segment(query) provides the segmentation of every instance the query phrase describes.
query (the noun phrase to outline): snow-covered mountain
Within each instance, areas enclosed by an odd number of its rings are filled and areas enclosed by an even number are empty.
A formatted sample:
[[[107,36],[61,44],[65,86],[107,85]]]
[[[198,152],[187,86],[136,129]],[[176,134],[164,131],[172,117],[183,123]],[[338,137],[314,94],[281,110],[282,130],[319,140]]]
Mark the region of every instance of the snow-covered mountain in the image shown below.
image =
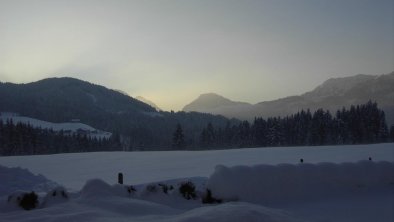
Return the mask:
[[[112,134],[112,133],[99,130],[92,127],[86,124],[79,122],[79,120],[71,120],[71,122],[58,123],[54,123],[37,119],[24,116],[20,116],[14,113],[0,113],[0,118],[5,124],[7,121],[11,121],[15,124],[19,123],[28,124],[35,128],[47,129],[51,129],[55,131],[62,131],[66,134],[72,135],[73,134],[82,134],[87,136],[96,138],[100,139],[104,138],[108,139]]]
[[[184,107],[183,111],[193,111],[224,115],[229,118],[233,117],[241,119],[252,120],[256,117],[262,117],[283,116],[290,115],[304,109],[315,110],[319,108],[327,109],[333,111],[352,105],[363,104],[369,100],[376,101],[381,109],[385,110],[387,122],[394,125],[394,72],[389,74],[379,75],[364,75],[362,74],[349,77],[339,78],[333,78],[326,81],[311,91],[300,95],[287,97],[271,101],[262,102],[252,105],[246,103],[234,102],[221,96],[210,94],[202,95],[190,104]]]

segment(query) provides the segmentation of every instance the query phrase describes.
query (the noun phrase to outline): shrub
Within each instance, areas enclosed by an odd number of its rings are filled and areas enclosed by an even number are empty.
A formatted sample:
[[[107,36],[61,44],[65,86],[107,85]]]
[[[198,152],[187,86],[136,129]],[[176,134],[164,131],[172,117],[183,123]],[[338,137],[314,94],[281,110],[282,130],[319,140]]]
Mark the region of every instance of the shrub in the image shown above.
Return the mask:
[[[134,186],[130,185],[131,186],[126,186],[127,192],[130,194],[132,194],[136,192],[136,188]]]
[[[188,181],[189,182],[185,182],[181,183],[181,184],[179,188],[179,192],[183,195],[183,197],[188,200],[197,198],[196,197],[196,193],[195,186],[192,182]]]
[[[155,185],[157,184],[150,184],[146,186],[146,191],[147,191],[151,193],[156,193],[158,190],[157,186]]]
[[[57,187],[48,192],[44,198],[43,197],[42,205],[40,206],[44,207],[55,204],[62,203],[68,200],[69,199],[69,195],[65,188],[58,186],[60,187]]]
[[[22,197],[19,203],[19,206],[26,210],[30,210],[36,208],[38,204],[38,197],[33,191],[30,193],[25,193]]]
[[[64,198],[64,199],[68,199],[68,194],[64,188],[60,187],[58,188],[57,188],[51,191],[52,194],[50,194],[54,197],[58,196]]]
[[[162,189],[163,193],[168,194],[168,191],[175,189],[174,188],[172,185],[168,186],[169,185],[159,183],[158,186],[160,186]]]

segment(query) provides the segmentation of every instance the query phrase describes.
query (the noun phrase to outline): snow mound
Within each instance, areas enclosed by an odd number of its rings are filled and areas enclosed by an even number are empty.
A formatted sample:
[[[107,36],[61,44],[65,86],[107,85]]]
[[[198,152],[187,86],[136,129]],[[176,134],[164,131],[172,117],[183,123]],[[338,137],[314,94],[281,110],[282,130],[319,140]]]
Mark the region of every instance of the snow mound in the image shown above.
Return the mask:
[[[21,191],[14,191],[11,195],[10,193],[6,201],[6,205],[4,205],[4,203],[2,207],[5,208],[1,210],[6,210],[10,211],[15,210],[20,210],[20,203],[23,197],[26,193],[27,192]]]
[[[0,165],[0,196],[7,196],[19,190],[31,191],[40,192],[45,192],[52,189],[58,185],[56,183],[49,180],[41,175],[33,175],[30,171],[18,167],[14,168],[10,168],[6,167]]]
[[[207,181],[207,187],[211,190],[214,197],[226,200],[238,200],[256,203],[268,204],[283,203],[299,200],[303,201],[308,200],[314,200],[336,196],[353,194],[367,192],[382,189],[392,189],[394,186],[394,162],[383,162],[361,161],[356,163],[348,163],[336,164],[332,163],[304,164],[293,165],[289,164],[269,165],[243,166],[227,167],[220,165],[216,167],[215,171]]]
[[[223,204],[214,206],[201,207],[191,210],[184,213],[176,217],[171,219],[171,221],[178,222],[206,222],[210,221],[221,222],[238,222],[242,221],[255,222],[295,222],[300,220],[296,219],[288,213],[286,211],[274,209],[248,203],[238,202],[231,202]]]
[[[124,187],[116,185],[112,186],[100,179],[92,179],[88,181],[87,181],[81,191],[81,197],[86,198],[105,198],[107,197],[116,195],[117,196],[124,194],[125,197],[127,193],[127,191]]]
[[[43,200],[42,207],[46,207],[51,206],[55,204],[63,203],[69,200],[69,196],[70,196],[66,189],[63,187],[60,186],[56,187],[47,193]]]

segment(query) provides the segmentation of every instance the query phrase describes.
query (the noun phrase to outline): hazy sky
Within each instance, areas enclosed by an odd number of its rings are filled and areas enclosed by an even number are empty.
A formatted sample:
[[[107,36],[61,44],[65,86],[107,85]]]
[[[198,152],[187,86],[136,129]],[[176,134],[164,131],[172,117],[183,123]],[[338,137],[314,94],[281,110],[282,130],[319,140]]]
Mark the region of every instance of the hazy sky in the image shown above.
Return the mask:
[[[0,81],[23,83],[50,77],[70,76],[124,91],[133,96],[141,95],[167,110],[178,110],[202,93],[215,92],[232,99],[254,103],[309,91],[328,78],[360,74],[382,74],[394,71],[394,0],[237,0],[155,0],[147,1],[95,0],[61,1],[25,0],[0,0]]]

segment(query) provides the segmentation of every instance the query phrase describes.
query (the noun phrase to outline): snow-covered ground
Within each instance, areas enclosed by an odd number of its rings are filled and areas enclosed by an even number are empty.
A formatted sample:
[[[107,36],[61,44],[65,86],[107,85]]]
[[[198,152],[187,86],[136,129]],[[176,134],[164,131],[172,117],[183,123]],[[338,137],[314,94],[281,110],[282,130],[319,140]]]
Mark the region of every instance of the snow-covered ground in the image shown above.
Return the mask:
[[[0,157],[0,165],[7,166],[0,169],[0,181],[4,184],[0,209],[0,221],[163,221],[323,221],[344,221],[394,221],[394,143],[368,145],[304,147],[265,148],[210,151],[127,152],[106,152],[9,157]],[[36,190],[41,193],[45,188],[51,190],[56,184],[47,180],[43,177],[62,185],[71,193],[69,200],[28,211],[13,209],[7,203],[5,192],[11,192],[14,184],[24,183],[23,178],[29,178],[31,185],[14,187],[14,189]],[[184,200],[178,191],[179,184],[183,181],[191,181],[195,183],[199,194],[203,194],[206,188],[211,189],[214,197],[226,200],[238,200],[235,202],[226,202],[221,204],[205,205],[199,200]],[[146,191],[147,184],[154,182],[173,185],[174,189],[166,194],[159,192],[153,194]],[[118,172],[123,172],[125,184],[134,185],[137,191],[131,195],[122,187],[109,185],[116,182]],[[21,167],[41,176],[27,175],[26,171],[16,168],[6,167]],[[100,180],[89,180],[93,178],[100,178]]]
[[[109,138],[112,134],[109,132],[98,130],[86,124],[78,122],[55,123],[45,121],[33,118],[22,116],[17,115],[19,114],[3,112],[0,114],[0,118],[4,123],[10,120],[12,120],[14,124],[18,123],[29,124],[33,127],[38,128],[47,129],[51,129],[55,131],[59,131],[63,130],[65,134],[69,133],[70,134],[78,133],[78,131],[82,131],[91,137],[100,138]]]

